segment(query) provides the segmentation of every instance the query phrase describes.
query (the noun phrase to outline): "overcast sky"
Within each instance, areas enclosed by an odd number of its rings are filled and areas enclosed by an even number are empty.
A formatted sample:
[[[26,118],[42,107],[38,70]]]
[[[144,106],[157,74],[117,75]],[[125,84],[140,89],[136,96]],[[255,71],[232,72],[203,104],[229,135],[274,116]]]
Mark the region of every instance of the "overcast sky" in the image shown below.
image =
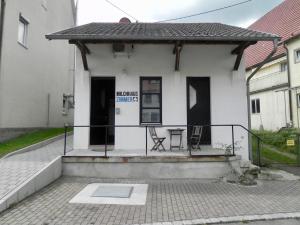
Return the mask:
[[[139,20],[139,22],[153,22],[178,17],[184,16],[214,9],[241,2],[245,0],[109,0]],[[243,27],[247,27],[263,15],[282,2],[284,0],[252,0],[252,1],[232,8],[187,19],[174,21],[177,22],[219,22]],[[78,24],[83,24],[91,22],[118,22],[121,17],[127,16],[112,6],[104,0],[79,0],[78,17]],[[130,18],[132,22],[135,19]]]

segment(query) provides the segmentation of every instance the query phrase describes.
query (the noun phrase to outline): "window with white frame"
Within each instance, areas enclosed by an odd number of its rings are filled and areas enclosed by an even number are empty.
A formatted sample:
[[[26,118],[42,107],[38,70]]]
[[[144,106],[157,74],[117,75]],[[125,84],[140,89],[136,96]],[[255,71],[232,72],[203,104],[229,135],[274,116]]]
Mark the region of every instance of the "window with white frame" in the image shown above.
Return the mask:
[[[288,67],[288,66],[287,62],[282,62],[280,65],[280,71],[282,72],[287,71]]]
[[[296,49],[298,50],[295,50],[295,63],[300,63],[300,49]]]
[[[260,112],[260,99],[253,99],[252,98],[251,103],[252,114],[259,114]]]
[[[26,47],[27,45],[28,28],[29,23],[20,13],[19,17],[18,34],[18,42],[22,45]]]

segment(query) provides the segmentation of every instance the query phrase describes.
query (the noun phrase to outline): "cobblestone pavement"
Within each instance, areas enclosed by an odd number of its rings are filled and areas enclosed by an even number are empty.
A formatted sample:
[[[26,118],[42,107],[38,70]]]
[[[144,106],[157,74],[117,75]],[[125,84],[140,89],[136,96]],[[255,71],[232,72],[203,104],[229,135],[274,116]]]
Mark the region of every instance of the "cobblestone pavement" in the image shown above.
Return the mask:
[[[13,155],[7,158],[0,160],[0,199],[4,197],[8,193],[14,189],[25,181],[40,170],[55,158],[63,153],[63,140],[59,140],[36,150],[30,151],[25,153]],[[72,137],[70,136],[67,140],[68,145],[71,145]]]
[[[300,181],[265,181],[257,187],[243,187],[215,180],[119,180],[67,177],[63,177],[52,184],[8,210],[4,212],[0,215],[0,224],[11,225],[15,224],[46,225],[55,224],[64,225],[103,224],[108,225],[153,223],[164,222],[170,222],[186,220],[234,216],[271,214],[293,212],[300,212]],[[145,183],[149,184],[146,206],[105,205],[79,204],[70,204],[69,201],[88,184],[96,182],[121,183]]]

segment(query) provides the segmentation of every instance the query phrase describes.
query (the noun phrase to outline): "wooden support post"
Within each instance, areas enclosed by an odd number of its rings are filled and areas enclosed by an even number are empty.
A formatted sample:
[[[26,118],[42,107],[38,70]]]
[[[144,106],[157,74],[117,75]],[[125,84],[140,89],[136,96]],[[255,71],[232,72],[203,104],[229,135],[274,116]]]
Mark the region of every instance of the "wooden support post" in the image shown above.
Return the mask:
[[[179,71],[180,63],[180,54],[182,50],[182,44],[180,43],[176,43],[174,48],[173,52],[176,56],[175,61],[175,71]]]
[[[75,42],[74,44],[77,46],[81,53],[83,65],[85,71],[88,71],[89,70],[88,65],[87,59],[86,55],[91,53],[90,52],[90,51],[84,43],[80,42]]]
[[[237,71],[239,68],[241,61],[244,51],[241,51],[237,56],[234,67],[234,71]]]
[[[243,54],[245,49],[252,44],[255,44],[251,42],[246,42],[241,44],[233,50],[232,49],[231,54],[236,55],[237,55],[233,70],[236,71],[238,70],[240,65]]]

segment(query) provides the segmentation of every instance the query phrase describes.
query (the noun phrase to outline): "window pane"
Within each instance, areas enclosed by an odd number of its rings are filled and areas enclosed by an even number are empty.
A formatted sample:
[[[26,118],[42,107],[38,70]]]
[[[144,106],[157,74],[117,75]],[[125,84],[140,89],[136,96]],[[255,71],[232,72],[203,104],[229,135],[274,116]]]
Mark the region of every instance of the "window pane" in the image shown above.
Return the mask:
[[[281,63],[281,72],[287,71],[287,63],[285,62],[283,63]]]
[[[252,113],[255,113],[256,112],[255,107],[255,100],[252,100],[251,103]]]
[[[20,21],[19,20],[19,24],[18,37],[18,41],[23,44],[25,44],[25,36],[26,26],[24,22]]]
[[[256,101],[256,113],[260,113],[260,101],[258,98]]]
[[[296,53],[296,61],[299,62],[300,62],[300,50],[297,50]]]
[[[143,95],[142,98],[142,107],[160,107],[160,100],[159,95],[155,94],[150,94],[152,95]]]
[[[142,83],[142,92],[145,93],[160,93],[160,80],[156,79],[150,80],[146,79],[148,80],[143,80]]]
[[[142,112],[142,123],[159,123],[160,121],[160,109],[143,109]]]

